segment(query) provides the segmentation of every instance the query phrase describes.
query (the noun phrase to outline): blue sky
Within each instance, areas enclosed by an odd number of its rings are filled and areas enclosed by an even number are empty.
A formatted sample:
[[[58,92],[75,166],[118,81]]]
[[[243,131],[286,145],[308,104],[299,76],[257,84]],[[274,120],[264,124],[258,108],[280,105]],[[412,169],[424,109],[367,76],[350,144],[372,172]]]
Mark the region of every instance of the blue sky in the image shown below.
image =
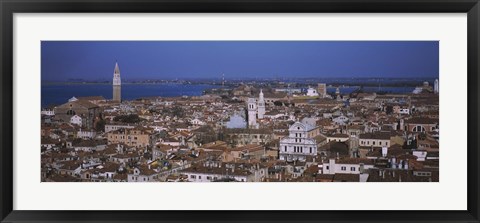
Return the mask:
[[[337,78],[388,77],[396,78],[417,77],[438,77],[439,67],[439,41],[41,41],[41,63],[42,81],[62,81],[73,78],[80,78],[86,80],[112,80],[115,61],[118,61],[123,79],[165,79],[218,78],[225,72],[225,79],[244,77],[248,78],[303,77]]]

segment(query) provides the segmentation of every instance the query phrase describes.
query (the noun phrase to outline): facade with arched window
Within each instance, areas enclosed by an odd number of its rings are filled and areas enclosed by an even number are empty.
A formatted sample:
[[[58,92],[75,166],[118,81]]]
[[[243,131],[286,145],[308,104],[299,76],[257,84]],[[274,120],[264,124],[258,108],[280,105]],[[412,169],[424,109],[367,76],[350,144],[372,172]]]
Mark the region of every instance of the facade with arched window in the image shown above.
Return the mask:
[[[405,125],[403,129],[407,131],[414,132],[430,132],[437,131],[439,128],[439,121],[438,119],[426,118],[413,118],[409,120],[405,120]]]
[[[308,124],[300,122],[297,122],[290,126],[289,131],[289,136],[284,138],[280,140],[279,153],[279,159],[284,160],[305,160],[307,156],[316,156],[318,146],[316,141],[313,137],[317,136],[314,134],[312,138],[312,132],[318,132],[318,127],[312,126]]]
[[[67,123],[71,122],[72,117],[76,116],[80,117],[81,121],[81,126],[90,129],[94,127],[95,118],[100,116],[100,107],[88,101],[84,100],[79,100],[75,98],[74,100],[70,100],[66,103],[59,106],[54,109],[55,117],[60,119]]]

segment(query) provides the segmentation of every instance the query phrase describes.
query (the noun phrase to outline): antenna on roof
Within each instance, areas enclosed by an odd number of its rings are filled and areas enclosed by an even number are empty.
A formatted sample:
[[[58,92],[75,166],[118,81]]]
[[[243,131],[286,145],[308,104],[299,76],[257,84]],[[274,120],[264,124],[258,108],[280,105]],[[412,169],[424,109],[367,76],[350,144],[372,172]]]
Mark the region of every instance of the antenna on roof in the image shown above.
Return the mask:
[[[224,88],[225,81],[225,77],[223,72],[222,74],[222,88]]]

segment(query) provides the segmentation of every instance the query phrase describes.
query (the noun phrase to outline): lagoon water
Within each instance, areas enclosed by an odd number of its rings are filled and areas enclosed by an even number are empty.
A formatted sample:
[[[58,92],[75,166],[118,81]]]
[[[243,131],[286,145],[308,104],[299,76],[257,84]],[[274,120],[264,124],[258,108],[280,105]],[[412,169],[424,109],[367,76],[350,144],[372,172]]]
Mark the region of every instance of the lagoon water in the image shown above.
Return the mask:
[[[42,84],[41,91],[41,103],[42,107],[53,105],[57,105],[65,103],[72,97],[95,96],[102,96],[107,99],[112,99],[112,84],[68,84],[60,83],[58,84]],[[204,90],[214,88],[216,87],[212,85],[198,85],[176,84],[134,84],[124,83],[122,86],[122,99],[131,100],[143,97],[161,96],[162,97],[170,97],[187,95],[188,96],[198,96],[202,95]]]
[[[93,96],[102,96],[107,99],[112,99],[112,84],[71,84],[59,83],[57,84],[42,84],[41,91],[41,106],[44,107],[52,105],[57,105],[65,103],[72,97]],[[202,95],[205,90],[213,88],[218,88],[219,86],[209,85],[171,84],[136,84],[124,83],[122,86],[122,99],[131,100],[143,97],[162,96],[160,97],[191,96],[197,96]],[[382,91],[390,93],[411,93],[414,89],[414,87],[364,87],[363,92],[371,92]],[[359,88],[351,86],[349,87],[341,87],[339,91],[343,94],[348,94]],[[328,87],[327,90],[330,93],[335,93],[336,88],[332,87]]]

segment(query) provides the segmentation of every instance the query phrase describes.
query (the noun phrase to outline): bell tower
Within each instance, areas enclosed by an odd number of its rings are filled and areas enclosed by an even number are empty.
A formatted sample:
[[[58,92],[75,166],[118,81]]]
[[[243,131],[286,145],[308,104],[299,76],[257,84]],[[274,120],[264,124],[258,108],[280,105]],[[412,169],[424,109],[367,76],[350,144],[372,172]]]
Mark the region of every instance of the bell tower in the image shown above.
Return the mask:
[[[249,128],[256,128],[257,126],[256,118],[257,112],[257,104],[255,99],[253,98],[248,98],[247,102],[248,118],[248,124]]]
[[[115,65],[113,79],[113,101],[117,102],[121,102],[121,81],[120,72],[118,64],[118,62],[116,62]]]
[[[258,103],[258,117],[259,119],[263,119],[265,114],[265,106],[264,95],[262,89],[260,91]]]

